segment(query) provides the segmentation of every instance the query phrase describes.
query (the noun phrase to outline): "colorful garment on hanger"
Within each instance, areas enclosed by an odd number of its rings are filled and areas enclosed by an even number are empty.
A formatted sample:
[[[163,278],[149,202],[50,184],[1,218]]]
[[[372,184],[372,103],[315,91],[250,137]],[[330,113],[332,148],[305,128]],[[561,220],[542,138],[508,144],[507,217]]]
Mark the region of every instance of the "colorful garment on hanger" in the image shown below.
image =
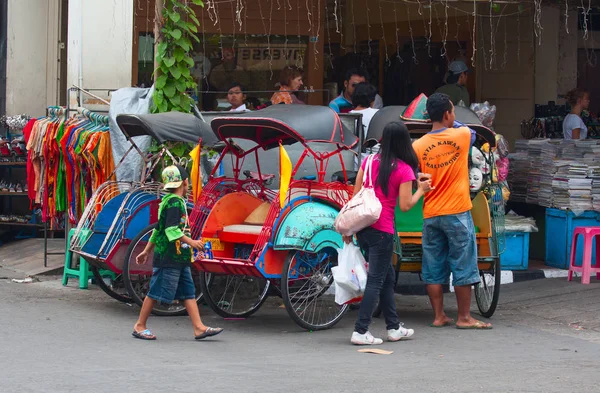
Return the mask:
[[[56,108],[52,107],[48,111],[53,113],[47,117],[33,120],[27,125],[28,171],[28,192],[32,205],[37,205],[41,207],[43,221],[52,223],[57,222],[65,212],[72,223],[77,223],[94,191],[103,183],[115,178],[111,176],[114,169],[114,163],[108,130],[108,117],[87,111],[73,118],[65,119],[64,113],[55,112]]]

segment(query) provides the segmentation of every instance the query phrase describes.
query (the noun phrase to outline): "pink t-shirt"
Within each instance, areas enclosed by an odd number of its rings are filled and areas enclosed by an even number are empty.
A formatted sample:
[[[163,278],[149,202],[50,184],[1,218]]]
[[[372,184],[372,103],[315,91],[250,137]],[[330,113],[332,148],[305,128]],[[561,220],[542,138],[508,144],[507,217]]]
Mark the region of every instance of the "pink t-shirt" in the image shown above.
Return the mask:
[[[379,171],[380,159],[378,153],[374,158],[371,169],[371,173],[372,183],[375,188],[375,193],[382,205],[382,211],[379,219],[376,223],[372,225],[373,228],[387,233],[394,234],[394,214],[395,208],[398,202],[400,184],[416,180],[414,172],[409,165],[399,160],[395,170],[391,175],[388,185],[388,195],[385,195],[377,183],[377,178]],[[367,158],[360,164],[364,174]]]

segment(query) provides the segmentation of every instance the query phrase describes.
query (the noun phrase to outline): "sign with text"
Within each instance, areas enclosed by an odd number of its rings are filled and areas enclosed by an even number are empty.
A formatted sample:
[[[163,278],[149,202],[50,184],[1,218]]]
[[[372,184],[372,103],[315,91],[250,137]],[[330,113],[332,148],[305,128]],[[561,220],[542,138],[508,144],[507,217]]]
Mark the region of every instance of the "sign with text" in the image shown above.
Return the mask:
[[[246,70],[275,70],[280,69],[288,65],[295,65],[301,67],[303,66],[306,49],[306,45],[271,45],[270,47],[266,45],[247,47],[239,47],[237,51],[237,65]]]

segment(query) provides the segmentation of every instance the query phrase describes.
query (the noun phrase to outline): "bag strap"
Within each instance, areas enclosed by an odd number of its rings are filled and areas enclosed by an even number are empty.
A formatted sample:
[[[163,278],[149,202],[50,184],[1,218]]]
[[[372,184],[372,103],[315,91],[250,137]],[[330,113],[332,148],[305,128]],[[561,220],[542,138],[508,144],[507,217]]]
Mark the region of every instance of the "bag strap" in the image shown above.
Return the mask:
[[[374,155],[370,155],[367,160],[365,167],[365,171],[363,181],[363,187],[372,188],[373,186],[373,182],[371,177],[372,173],[372,163],[374,159]]]

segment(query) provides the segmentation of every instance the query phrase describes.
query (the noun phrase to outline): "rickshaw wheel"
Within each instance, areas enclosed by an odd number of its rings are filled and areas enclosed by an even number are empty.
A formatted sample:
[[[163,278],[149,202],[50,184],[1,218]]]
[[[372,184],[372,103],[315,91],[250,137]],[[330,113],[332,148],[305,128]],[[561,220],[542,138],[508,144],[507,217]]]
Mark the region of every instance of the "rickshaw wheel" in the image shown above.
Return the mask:
[[[499,259],[497,258],[493,262],[494,266],[491,272],[485,271],[480,271],[481,281],[474,289],[475,293],[475,297],[480,313],[483,317],[490,318],[494,313],[498,303],[501,281],[501,272]]]
[[[124,284],[124,280],[122,275],[117,275],[115,280],[113,281],[112,285],[108,285],[100,273],[99,268],[95,266],[90,264],[90,269],[94,277],[95,282],[97,286],[101,288],[104,292],[114,299],[121,302],[126,303],[132,303],[132,298],[128,294],[127,290]]]
[[[336,303],[331,268],[337,265],[337,251],[328,248],[315,253],[294,250],[290,252],[284,265],[281,287],[283,301],[288,314],[298,325],[307,330],[322,330],[330,328],[339,322],[348,308],[348,304],[341,306]]]
[[[145,228],[131,241],[126,254],[123,269],[123,275],[126,289],[135,303],[141,307],[149,289],[150,279],[152,275],[152,269],[150,268],[147,274],[131,274],[131,267],[136,265],[136,257],[144,248],[152,232],[157,224],[155,223]],[[157,305],[153,308],[152,313],[159,316],[178,316],[186,314],[186,310],[182,302],[177,302],[172,304]],[[192,267],[192,272],[195,283],[196,291],[196,301],[199,302],[202,298],[202,293],[200,289],[197,270]],[[152,264],[152,256],[150,256],[147,264]]]
[[[270,287],[270,281],[263,278],[249,276],[227,275],[208,273],[200,273],[199,279],[200,287],[204,295],[204,299],[209,306],[215,313],[224,318],[246,318],[257,312],[267,299]]]

